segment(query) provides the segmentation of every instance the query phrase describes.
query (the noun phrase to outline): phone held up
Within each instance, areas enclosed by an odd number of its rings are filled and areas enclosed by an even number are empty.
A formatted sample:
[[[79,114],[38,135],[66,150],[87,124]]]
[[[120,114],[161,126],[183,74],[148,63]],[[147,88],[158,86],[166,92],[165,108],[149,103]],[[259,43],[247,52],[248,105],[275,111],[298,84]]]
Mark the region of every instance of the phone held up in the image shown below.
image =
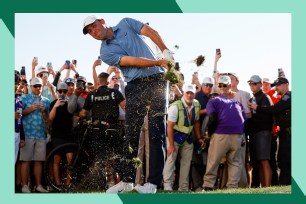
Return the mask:
[[[221,49],[219,48],[217,48],[216,51],[217,55],[219,52],[221,55]]]
[[[77,65],[77,61],[78,60],[74,59],[72,61],[72,65],[73,63],[76,67]]]
[[[22,66],[20,71],[20,75],[23,76],[27,75],[26,74],[25,70],[25,66]]]
[[[67,69],[70,69],[70,60],[66,60],[66,62],[65,62],[67,65]]]
[[[52,63],[51,62],[47,62],[47,67],[52,69]]]

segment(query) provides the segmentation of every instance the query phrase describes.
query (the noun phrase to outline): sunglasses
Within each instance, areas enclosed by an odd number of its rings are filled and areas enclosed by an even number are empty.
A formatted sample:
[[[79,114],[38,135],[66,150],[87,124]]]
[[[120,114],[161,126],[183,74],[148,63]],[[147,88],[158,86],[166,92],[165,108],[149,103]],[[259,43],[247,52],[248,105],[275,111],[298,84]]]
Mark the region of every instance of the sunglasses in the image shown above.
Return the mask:
[[[39,85],[33,85],[34,88],[41,88],[43,86]]]
[[[112,80],[118,80],[118,78],[114,77],[113,76]]]
[[[212,88],[213,86],[213,84],[206,83],[202,84],[206,87],[208,87]]]
[[[260,83],[250,82],[248,82],[249,86],[252,86],[253,85],[255,86]]]
[[[58,90],[59,94],[63,94],[62,93],[66,94],[67,92],[67,90]]]
[[[225,84],[219,84],[218,87],[221,88],[227,88],[229,86]]]
[[[41,78],[45,76],[46,77],[50,76],[49,75],[48,73],[44,73],[37,75]]]

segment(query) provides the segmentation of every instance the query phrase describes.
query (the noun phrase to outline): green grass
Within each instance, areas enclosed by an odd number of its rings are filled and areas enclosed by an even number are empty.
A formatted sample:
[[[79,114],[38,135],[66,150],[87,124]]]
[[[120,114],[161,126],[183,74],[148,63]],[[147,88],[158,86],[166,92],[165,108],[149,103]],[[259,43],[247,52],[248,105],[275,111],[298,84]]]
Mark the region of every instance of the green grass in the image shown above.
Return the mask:
[[[291,192],[291,186],[272,186],[274,187],[260,188],[247,188],[229,189],[224,189],[220,190],[220,189],[212,191],[198,192],[184,192],[176,191],[168,192],[160,190],[157,191],[157,193],[169,193],[171,194],[176,193],[183,194],[181,193],[188,194],[290,194]]]

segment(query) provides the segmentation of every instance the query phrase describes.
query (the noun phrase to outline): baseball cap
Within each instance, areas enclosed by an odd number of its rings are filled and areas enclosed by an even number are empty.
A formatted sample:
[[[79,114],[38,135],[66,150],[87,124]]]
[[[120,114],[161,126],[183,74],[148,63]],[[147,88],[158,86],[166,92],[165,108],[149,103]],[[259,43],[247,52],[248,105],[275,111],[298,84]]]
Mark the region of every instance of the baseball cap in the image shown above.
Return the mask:
[[[66,78],[64,82],[67,84],[71,83],[75,84],[75,80],[72,78]]]
[[[271,84],[272,87],[277,85],[284,84],[289,84],[289,81],[285,78],[281,77],[277,79],[274,81],[275,82]]]
[[[262,81],[262,80],[258,75],[255,75],[251,76],[250,80],[248,82],[252,81],[253,82],[258,83]]]
[[[59,84],[58,82],[57,89],[58,90],[68,90],[68,87],[66,83],[62,82],[60,82]]]
[[[202,84],[213,84],[213,82],[212,78],[208,77],[205,77],[203,80]]]
[[[192,84],[184,84],[182,88],[183,92],[188,92],[189,91],[195,93],[196,91],[196,86]]]
[[[87,83],[87,81],[85,77],[81,76],[79,76],[76,81],[82,81],[86,83]]]
[[[270,82],[269,78],[263,78],[262,81],[265,82],[270,83]]]
[[[93,15],[89,16],[88,16],[84,19],[83,26],[83,34],[86,35],[88,33],[86,27],[91,24],[95,22],[97,19],[97,17]]]
[[[43,72],[47,72],[48,74],[48,69],[42,66],[38,67],[38,69],[36,71],[36,75],[37,75]]]
[[[30,84],[31,86],[36,85],[42,85],[42,80],[39,78],[33,78],[30,80]]]
[[[232,72],[228,73],[229,77],[230,75],[234,76],[238,81],[239,79],[239,78],[237,74]]]
[[[231,81],[230,77],[225,75],[221,75],[218,80],[218,83],[226,84],[227,85],[231,83]]]

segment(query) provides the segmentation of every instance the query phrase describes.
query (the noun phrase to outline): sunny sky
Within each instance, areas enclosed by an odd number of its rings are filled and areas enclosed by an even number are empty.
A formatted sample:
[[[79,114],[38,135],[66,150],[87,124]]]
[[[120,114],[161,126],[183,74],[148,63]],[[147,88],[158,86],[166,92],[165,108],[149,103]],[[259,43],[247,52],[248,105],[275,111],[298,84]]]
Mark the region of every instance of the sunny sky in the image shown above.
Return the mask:
[[[222,55],[218,67],[220,72],[236,72],[240,78],[239,89],[250,91],[247,82],[252,75],[257,74],[262,77],[269,77],[271,82],[277,78],[277,68],[283,68],[287,77],[291,83],[291,14],[285,14],[216,14],[136,14],[132,13],[124,14],[93,14],[103,18],[109,26],[115,26],[123,17],[131,17],[146,23],[159,32],[169,49],[173,49],[176,44],[179,48],[174,55],[176,61],[180,63],[181,69],[185,76],[185,81],[190,82],[192,73],[198,70],[200,82],[206,76],[212,76],[213,66],[216,48],[220,48]],[[15,69],[20,70],[21,66],[26,66],[27,76],[31,75],[31,61],[34,56],[38,57],[40,65],[46,66],[47,62],[52,62],[53,68],[57,70],[68,60],[77,59],[78,63],[77,69],[81,75],[86,77],[88,81],[92,81],[92,64],[99,54],[101,42],[94,39],[88,35],[84,36],[82,32],[83,21],[85,17],[92,14],[84,13],[80,14],[16,14],[15,19]],[[190,62],[199,55],[207,57],[203,67],[197,68],[195,64]],[[104,64],[96,70],[99,73],[106,70],[108,65]]]

